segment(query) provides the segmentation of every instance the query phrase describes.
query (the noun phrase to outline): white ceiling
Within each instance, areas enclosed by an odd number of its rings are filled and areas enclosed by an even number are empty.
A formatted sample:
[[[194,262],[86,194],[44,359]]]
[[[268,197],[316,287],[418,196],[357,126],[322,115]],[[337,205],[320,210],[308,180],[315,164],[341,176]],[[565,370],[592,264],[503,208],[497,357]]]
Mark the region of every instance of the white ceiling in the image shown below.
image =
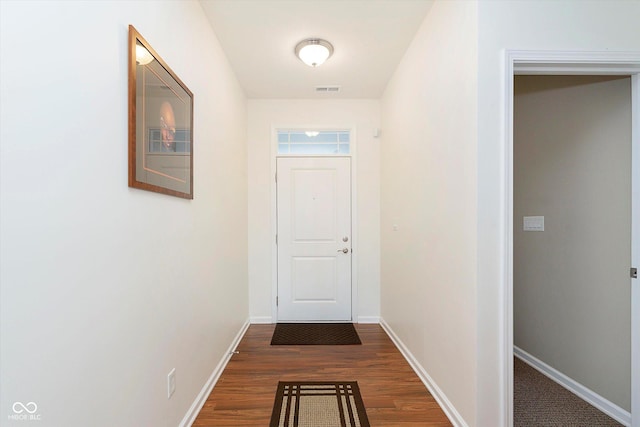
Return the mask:
[[[379,98],[407,48],[432,5],[433,0],[199,0],[241,84],[250,98]],[[308,67],[295,56],[294,47],[301,40],[312,37],[325,39],[334,45],[334,54],[326,63],[316,68]],[[315,86],[340,85],[340,93],[316,93]]]

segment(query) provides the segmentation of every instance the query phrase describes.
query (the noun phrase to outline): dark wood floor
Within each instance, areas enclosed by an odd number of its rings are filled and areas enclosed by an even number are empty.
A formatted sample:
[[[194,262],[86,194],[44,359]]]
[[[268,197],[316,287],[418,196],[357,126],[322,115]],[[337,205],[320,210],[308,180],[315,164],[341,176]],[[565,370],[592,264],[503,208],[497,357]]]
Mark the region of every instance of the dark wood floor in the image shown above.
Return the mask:
[[[251,325],[238,347],[239,354],[233,356],[207,400],[193,426],[268,426],[278,381],[357,381],[361,392],[371,426],[452,426],[445,414],[383,330],[379,325],[355,325],[363,345],[347,346],[271,346],[270,341],[275,325]]]

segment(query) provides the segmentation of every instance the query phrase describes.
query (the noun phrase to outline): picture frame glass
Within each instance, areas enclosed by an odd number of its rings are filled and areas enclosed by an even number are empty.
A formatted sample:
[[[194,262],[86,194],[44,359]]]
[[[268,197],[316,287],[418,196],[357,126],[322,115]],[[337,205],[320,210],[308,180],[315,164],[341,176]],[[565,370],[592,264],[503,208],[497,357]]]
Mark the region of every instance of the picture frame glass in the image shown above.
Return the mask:
[[[135,29],[130,26],[130,71],[130,110],[134,117],[130,117],[129,178],[130,186],[186,198],[193,199],[193,149],[192,145],[193,95]]]

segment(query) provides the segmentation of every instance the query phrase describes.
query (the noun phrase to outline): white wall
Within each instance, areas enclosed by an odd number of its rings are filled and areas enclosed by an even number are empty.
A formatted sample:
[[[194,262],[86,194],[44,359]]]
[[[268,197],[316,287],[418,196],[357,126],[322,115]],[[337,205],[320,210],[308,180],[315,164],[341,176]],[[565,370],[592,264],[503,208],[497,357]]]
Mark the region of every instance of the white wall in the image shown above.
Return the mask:
[[[180,422],[248,316],[247,291],[246,100],[201,9],[196,1],[119,2],[4,1],[0,3],[1,29],[1,57],[0,278],[1,294],[0,417],[3,427],[25,423],[7,421],[14,401],[37,403],[41,426],[175,426]],[[127,25],[133,24],[195,94],[194,127],[194,201],[127,188]],[[177,387],[174,397],[167,401],[167,373],[175,366]]]
[[[502,320],[505,314],[502,299],[505,284],[502,280],[505,254],[504,172],[506,159],[504,144],[505,114],[503,110],[505,49],[536,50],[640,51],[640,1],[595,1],[563,0],[551,2],[484,0],[478,3],[478,103],[479,107],[478,128],[478,340],[479,347],[478,362],[479,383],[478,426],[506,426],[504,401],[506,384],[502,367],[508,362],[503,359],[505,344],[502,340]]]
[[[381,246],[381,285],[382,317],[435,383],[451,406],[456,422],[475,425],[476,403],[476,160],[477,116],[476,95],[476,2],[435,2],[389,84],[382,99]]]
[[[631,82],[629,77],[590,76],[516,76],[514,94],[514,345],[525,351],[627,411],[631,410],[631,291],[628,271],[631,261]],[[541,215],[545,216],[545,232],[523,232],[522,216]]]
[[[272,130],[279,127],[291,127],[344,128],[355,129],[355,167],[357,184],[355,209],[357,225],[354,236],[357,247],[357,261],[356,270],[358,298],[357,315],[360,321],[376,320],[379,316],[380,293],[379,282],[380,257],[379,206],[380,179],[379,172],[379,139],[373,137],[373,130],[380,127],[380,103],[376,100],[265,100],[255,99],[248,102],[249,238],[249,282],[250,310],[252,321],[265,322],[277,321],[272,315],[273,294],[273,257],[275,249],[273,230],[273,197],[274,181],[272,164],[275,153],[272,149]]]

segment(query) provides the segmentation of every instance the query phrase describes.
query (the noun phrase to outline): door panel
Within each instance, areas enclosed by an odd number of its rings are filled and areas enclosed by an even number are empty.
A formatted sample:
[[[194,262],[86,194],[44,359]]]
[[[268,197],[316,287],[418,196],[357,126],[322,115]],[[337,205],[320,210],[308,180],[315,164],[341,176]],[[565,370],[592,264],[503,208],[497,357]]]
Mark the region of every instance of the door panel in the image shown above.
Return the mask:
[[[337,302],[336,287],[337,279],[336,281],[337,265],[335,257],[292,257],[292,289],[294,293],[292,300],[295,302],[312,301],[322,301]]]
[[[335,192],[338,184],[335,170],[297,169],[291,172],[291,184],[293,188],[292,207],[295,211],[292,216],[293,224],[293,240],[298,243],[327,242],[334,241],[336,233],[336,196]]]
[[[278,321],[340,321],[351,320],[351,181],[350,158],[287,158],[277,158],[278,270]]]

